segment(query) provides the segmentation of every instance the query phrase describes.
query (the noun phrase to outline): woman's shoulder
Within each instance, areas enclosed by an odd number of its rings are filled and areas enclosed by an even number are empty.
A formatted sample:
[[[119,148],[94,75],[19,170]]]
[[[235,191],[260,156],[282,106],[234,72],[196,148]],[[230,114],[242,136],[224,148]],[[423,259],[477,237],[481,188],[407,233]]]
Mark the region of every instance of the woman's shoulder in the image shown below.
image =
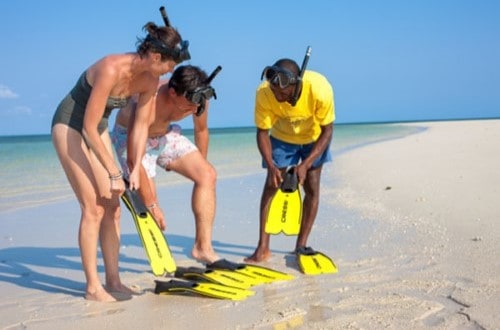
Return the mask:
[[[98,60],[91,65],[87,69],[87,79],[92,83],[97,75],[101,77],[106,76],[110,77],[115,76],[119,76],[121,72],[121,68],[125,66],[126,54],[111,54],[103,57]]]

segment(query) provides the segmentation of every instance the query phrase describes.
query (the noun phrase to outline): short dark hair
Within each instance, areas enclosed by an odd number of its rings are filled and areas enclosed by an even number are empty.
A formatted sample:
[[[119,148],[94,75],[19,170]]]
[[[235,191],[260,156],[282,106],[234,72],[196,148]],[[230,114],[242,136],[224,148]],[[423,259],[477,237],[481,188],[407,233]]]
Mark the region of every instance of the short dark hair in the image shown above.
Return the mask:
[[[299,75],[300,69],[297,63],[293,60],[286,58],[281,58],[283,59],[279,59],[274,65],[275,66],[286,69],[297,76]]]
[[[169,87],[174,89],[178,95],[184,94],[186,92],[190,92],[195,90],[196,88],[206,86],[207,75],[205,71],[196,66],[190,65],[184,65],[182,66],[178,66],[173,73],[168,83]]]

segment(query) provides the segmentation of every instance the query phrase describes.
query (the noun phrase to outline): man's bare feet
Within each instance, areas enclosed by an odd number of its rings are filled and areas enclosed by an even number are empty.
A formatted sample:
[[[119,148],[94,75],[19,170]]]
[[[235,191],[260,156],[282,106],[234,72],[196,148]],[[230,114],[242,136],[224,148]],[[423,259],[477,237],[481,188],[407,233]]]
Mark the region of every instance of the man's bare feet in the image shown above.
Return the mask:
[[[261,248],[258,247],[252,255],[244,259],[245,262],[256,263],[265,261],[269,260],[272,255],[269,249]]]
[[[201,263],[210,264],[220,259],[220,257],[211,249],[208,251],[204,251],[194,246],[192,250],[192,257],[196,260]]]
[[[117,300],[109,293],[102,287],[101,287],[95,291],[87,291],[85,297],[85,299],[93,301],[104,302],[116,302]]]

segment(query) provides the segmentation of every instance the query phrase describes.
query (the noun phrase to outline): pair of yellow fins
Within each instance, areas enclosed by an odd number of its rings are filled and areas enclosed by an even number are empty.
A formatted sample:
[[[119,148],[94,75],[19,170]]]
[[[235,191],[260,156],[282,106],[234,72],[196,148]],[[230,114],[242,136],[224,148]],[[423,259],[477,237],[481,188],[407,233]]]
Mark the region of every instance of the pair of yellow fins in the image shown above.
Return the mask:
[[[166,272],[184,280],[173,279],[169,281],[156,281],[155,293],[162,294],[193,293],[214,298],[236,300],[242,300],[252,296],[254,292],[249,290],[251,286],[281,280],[290,280],[294,276],[265,267],[240,263],[236,263],[223,259],[207,265],[207,269],[192,267],[177,267],[165,237],[154,218],[149,212],[137,192],[127,189],[122,196],[122,200],[131,213],[137,230],[149,261],[153,274],[157,276],[164,276]]]
[[[270,203],[265,225],[265,232],[273,235],[277,235],[282,233],[289,236],[298,235],[300,231],[302,216],[302,201],[301,192],[295,167],[291,166],[285,171],[283,181],[273,197]],[[295,252],[300,270],[305,274],[310,275],[314,275],[330,273],[335,273],[338,271],[336,265],[328,256],[321,252],[313,250],[311,247],[299,247]]]
[[[174,276],[183,280],[173,279],[166,281],[156,280],[155,294],[196,294],[208,297],[222,299],[226,299],[238,301],[243,300],[256,294],[251,288],[256,285],[278,281],[290,280],[294,278],[293,276],[279,271],[264,267],[249,264],[232,262],[225,259],[221,259],[212,264],[208,264],[206,269],[198,267],[178,267]]]

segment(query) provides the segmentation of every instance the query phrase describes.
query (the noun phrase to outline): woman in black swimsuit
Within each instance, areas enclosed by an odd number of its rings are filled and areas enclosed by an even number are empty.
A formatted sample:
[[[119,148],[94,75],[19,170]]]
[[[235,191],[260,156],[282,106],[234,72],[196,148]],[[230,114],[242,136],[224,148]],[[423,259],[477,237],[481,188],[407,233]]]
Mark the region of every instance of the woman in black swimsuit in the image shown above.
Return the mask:
[[[109,134],[107,121],[112,109],[124,106],[132,95],[137,94],[138,99],[136,115],[129,132],[130,168],[129,180],[131,189],[139,188],[139,167],[145,151],[148,127],[152,119],[154,99],[160,76],[173,70],[175,65],[189,58],[186,41],[182,41],[178,32],[170,26],[158,27],[153,23],[147,23],[144,28],[148,33],[144,39],[140,40],[136,52],[108,55],[90,66],[81,76],[76,85],[58,106],[52,122],[52,140],[63,168],[80,204],[81,214],[79,233],[79,244],[84,272],[86,277],[86,299],[101,301],[116,301],[110,292],[118,292],[131,294],[132,290],[123,285],[120,280],[118,262],[120,239],[120,205],[119,198],[125,189],[120,167],[115,161]],[[100,242],[105,268],[105,289],[102,284],[97,271],[97,252],[98,242]]]

